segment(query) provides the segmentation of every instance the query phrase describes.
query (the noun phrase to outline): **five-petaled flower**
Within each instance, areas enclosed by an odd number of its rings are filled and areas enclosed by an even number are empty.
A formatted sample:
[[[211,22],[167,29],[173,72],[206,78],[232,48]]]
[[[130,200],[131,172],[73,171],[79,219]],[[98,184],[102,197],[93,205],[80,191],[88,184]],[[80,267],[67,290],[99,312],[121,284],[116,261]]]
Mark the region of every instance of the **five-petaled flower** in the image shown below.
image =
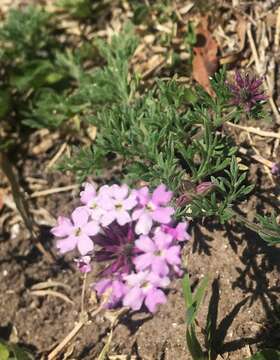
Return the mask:
[[[126,281],[128,287],[126,291],[126,294],[123,299],[123,305],[128,306],[133,310],[139,310],[144,302],[149,311],[153,313],[157,310],[157,306],[166,302],[166,297],[163,291],[158,288],[165,288],[169,285],[170,281],[168,277],[161,277],[151,272],[147,271],[142,271],[137,273],[132,273],[124,277]]]
[[[123,282],[123,281],[118,278],[106,278],[99,281],[94,285],[94,289],[96,290],[97,294],[100,298],[102,296],[106,297],[107,295],[107,300],[105,297],[105,307],[111,308],[116,306],[121,300],[125,294],[126,292],[126,287]]]
[[[137,205],[137,201],[136,196],[133,192],[129,194],[129,189],[127,185],[120,186],[115,184],[108,189],[108,191],[103,193],[102,196],[106,197],[106,201],[103,202],[103,207],[105,211],[102,217],[101,222],[103,226],[107,226],[116,220],[119,225],[124,225],[131,221],[131,217],[128,211],[132,209]]]
[[[139,205],[137,209],[135,209],[132,215],[133,220],[138,220],[135,228],[136,234],[142,234],[147,235],[151,229],[154,221],[159,223],[166,224],[171,221],[171,217],[174,213],[174,209],[170,206],[166,206],[170,201],[172,197],[172,191],[167,191],[165,185],[161,184],[154,191],[152,195],[150,195],[148,187],[143,187],[137,191],[137,196],[139,201]]]
[[[165,276],[169,273],[170,267],[168,266],[177,266],[181,263],[180,254],[180,246],[173,244],[173,236],[160,230],[158,232],[157,230],[152,240],[149,236],[142,235],[135,242],[136,247],[144,253],[139,255],[134,258],[134,263],[138,271],[149,269],[154,273],[160,276]]]
[[[85,255],[93,250],[93,242],[90,236],[94,236],[99,232],[100,228],[97,222],[93,220],[89,221],[89,215],[87,211],[84,207],[77,207],[73,212],[71,216],[72,221],[68,218],[62,216],[58,218],[58,224],[51,230],[52,234],[63,239],[57,241],[57,247],[61,253],[65,253],[73,250],[77,247],[81,255]]]

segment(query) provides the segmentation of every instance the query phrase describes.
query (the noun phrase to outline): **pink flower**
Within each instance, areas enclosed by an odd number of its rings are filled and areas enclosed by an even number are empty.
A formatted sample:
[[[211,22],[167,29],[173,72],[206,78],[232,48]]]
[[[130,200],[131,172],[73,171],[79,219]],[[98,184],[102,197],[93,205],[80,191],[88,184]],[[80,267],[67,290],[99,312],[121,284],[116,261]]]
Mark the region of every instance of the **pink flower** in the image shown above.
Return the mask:
[[[100,297],[106,293],[107,295],[108,293],[108,301],[106,305],[109,309],[117,305],[121,300],[125,294],[126,288],[123,282],[120,280],[116,278],[117,279],[103,279],[97,282],[94,287],[96,291],[98,296]]]
[[[174,240],[181,241],[190,240],[191,238],[189,234],[187,232],[188,224],[189,226],[188,222],[181,222],[180,224],[179,222],[175,228],[169,225],[163,225],[161,226],[161,230],[166,233],[171,235],[172,236]]]
[[[160,230],[156,232],[152,240],[150,237],[142,235],[135,243],[136,247],[140,250],[144,252],[144,254],[141,254],[135,257],[133,261],[138,271],[144,270],[150,268],[152,272],[161,276],[166,276],[169,272],[169,266],[176,266],[181,263],[180,254],[180,246],[176,245],[172,245],[173,237],[169,234],[163,232]]]
[[[137,191],[137,195],[139,202],[140,208],[134,210],[132,216],[133,220],[138,220],[136,226],[135,230],[137,234],[142,234],[147,235],[151,229],[154,221],[159,223],[166,224],[171,221],[171,217],[175,212],[172,207],[165,207],[170,201],[172,197],[172,191],[166,191],[165,185],[161,184],[154,191],[150,196],[148,187],[144,187]]]
[[[103,208],[106,210],[103,215],[101,220],[102,226],[107,226],[116,220],[119,225],[124,225],[131,221],[131,217],[128,211],[132,209],[137,205],[137,201],[136,196],[134,193],[129,194],[129,189],[127,185],[120,186],[115,184],[110,187],[106,195],[110,195],[103,204]]]
[[[87,273],[91,271],[92,269],[90,264],[91,260],[91,257],[89,256],[83,256],[81,257],[73,260],[76,262],[77,266],[77,267],[81,273]]]
[[[81,201],[83,204],[87,204],[90,203],[91,200],[96,197],[96,188],[93,184],[89,183],[83,183],[84,189],[85,190],[81,191],[80,196]]]
[[[127,283],[128,287],[125,295],[123,299],[123,305],[129,307],[133,310],[139,310],[144,303],[150,312],[154,313],[157,309],[158,304],[162,304],[166,302],[166,297],[162,290],[158,289],[158,287],[166,288],[169,285],[170,281],[167,277],[161,277],[148,271],[141,271],[143,272],[133,273],[124,277]]]
[[[52,234],[58,237],[63,237],[64,239],[57,241],[57,247],[61,253],[65,253],[71,251],[77,247],[81,255],[85,255],[93,250],[93,243],[89,236],[96,235],[99,231],[99,224],[95,221],[89,221],[89,215],[87,210],[83,207],[77,207],[73,212],[71,216],[72,221],[65,217],[59,217],[57,226],[56,226],[51,230]]]
[[[90,183],[85,183],[84,185],[84,189],[80,194],[81,201],[86,207],[87,208],[92,219],[99,222],[101,218],[106,212],[104,208],[104,204],[108,203],[109,200],[110,202],[110,187],[106,185],[102,186],[97,193],[94,185]]]

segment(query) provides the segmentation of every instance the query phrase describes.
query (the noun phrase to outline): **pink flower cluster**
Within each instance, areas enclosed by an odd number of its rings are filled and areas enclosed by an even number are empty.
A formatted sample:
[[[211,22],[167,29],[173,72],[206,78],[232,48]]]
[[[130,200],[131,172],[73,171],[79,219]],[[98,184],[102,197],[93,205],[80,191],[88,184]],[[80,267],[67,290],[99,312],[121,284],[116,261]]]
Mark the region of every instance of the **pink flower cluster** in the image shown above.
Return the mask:
[[[187,232],[188,222],[174,224],[172,217],[176,211],[170,204],[172,197],[172,192],[167,190],[165,185],[161,184],[151,193],[147,186],[133,191],[126,185],[101,186],[98,191],[92,183],[84,183],[84,189],[80,195],[81,205],[74,210],[70,218],[60,216],[56,225],[51,231],[57,238],[57,248],[62,254],[77,249],[81,257],[75,260],[80,271],[85,272],[91,271],[91,260],[107,264],[100,273],[101,279],[93,286],[99,296],[107,296],[109,308],[120,305],[127,306],[134,310],[139,310],[144,304],[150,312],[155,312],[158,305],[166,302],[166,296],[163,290],[167,288],[172,278],[182,274],[181,263],[181,242],[190,239]]]

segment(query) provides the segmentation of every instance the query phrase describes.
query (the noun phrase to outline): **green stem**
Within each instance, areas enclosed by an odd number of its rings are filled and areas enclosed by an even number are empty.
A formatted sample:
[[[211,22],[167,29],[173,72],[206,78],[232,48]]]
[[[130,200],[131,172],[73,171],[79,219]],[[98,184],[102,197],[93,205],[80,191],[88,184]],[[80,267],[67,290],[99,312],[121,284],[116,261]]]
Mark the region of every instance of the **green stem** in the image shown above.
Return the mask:
[[[279,237],[279,233],[266,229],[264,229],[261,225],[251,222],[243,216],[231,209],[228,209],[231,213],[233,217],[243,224],[248,228],[253,231],[257,233],[261,233],[272,237]]]

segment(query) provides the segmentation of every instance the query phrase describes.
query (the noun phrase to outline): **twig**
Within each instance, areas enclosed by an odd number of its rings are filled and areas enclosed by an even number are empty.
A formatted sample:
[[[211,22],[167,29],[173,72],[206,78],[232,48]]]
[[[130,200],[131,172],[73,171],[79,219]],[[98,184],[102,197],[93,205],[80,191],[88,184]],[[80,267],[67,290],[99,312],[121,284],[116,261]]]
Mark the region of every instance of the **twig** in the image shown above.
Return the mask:
[[[230,123],[232,122],[226,122],[226,123],[228,126],[236,128],[247,131],[247,132],[252,133],[258,135],[262,137],[268,137],[280,139],[280,133],[278,133],[270,131],[266,131],[262,130],[252,127],[241,126],[241,125]]]
[[[106,343],[103,348],[97,359],[98,360],[103,360],[107,359],[107,356],[109,351],[113,336],[113,332],[119,321],[119,320],[123,314],[124,314],[130,309],[126,307],[125,307],[123,308],[122,308],[114,314],[113,313],[113,317],[109,318],[109,319],[111,323],[110,329],[110,333],[106,342]]]
[[[48,289],[44,290],[35,290],[30,292],[31,295],[36,296],[42,297],[50,295],[50,296],[54,296],[59,298],[72,305],[74,305],[74,302],[71,300],[65,295],[57,291],[52,290]]]
[[[30,195],[29,198],[32,198],[46,196],[56,193],[65,192],[71,190],[76,189],[80,186],[78,185],[70,185],[68,186],[60,187],[44,190],[35,192]]]
[[[56,358],[59,354],[67,345],[78,333],[88,321],[88,316],[85,312],[84,314],[80,314],[82,315],[80,320],[75,326],[72,330],[55,348],[52,352],[48,355],[47,360],[52,360]],[[107,300],[106,298],[95,311],[91,313],[91,317],[93,317],[97,315],[104,308],[104,304],[108,301]]]
[[[162,59],[160,60],[156,63],[153,65],[143,73],[141,77],[143,79],[141,80],[146,80],[153,72],[160,69],[164,66],[166,59]]]
[[[70,286],[60,282],[49,280],[46,281],[34,284],[31,288],[33,290],[41,290],[46,289],[52,287],[60,287],[64,288],[68,290],[72,289],[71,288]]]
[[[260,155],[254,154],[256,155],[249,155],[247,150],[245,148],[241,147],[240,147],[238,151],[242,154],[244,155],[248,155],[253,159],[258,162],[268,167],[268,168],[272,168],[274,164],[274,163],[269,160],[268,160],[264,158]]]
[[[275,52],[277,52],[279,48],[280,29],[280,7],[279,5],[277,12],[277,16],[276,27],[274,41]]]
[[[78,333],[83,327],[85,325],[86,321],[82,320],[84,321],[79,321],[68,335],[64,338],[62,342],[60,342],[54,350],[49,354],[47,359],[50,360],[52,360],[56,358],[59,354],[66,346]]]
[[[58,151],[55,155],[49,162],[46,167],[46,169],[48,169],[52,167],[53,167],[53,166],[61,156],[65,150],[67,146],[67,145],[66,141],[65,144],[64,142]]]
[[[38,239],[38,229],[35,229],[36,225],[33,220],[30,212],[29,211],[28,205],[20,189],[15,171],[12,166],[5,153],[0,153],[0,167],[3,171],[7,178],[10,184],[13,197],[16,207],[20,214],[26,226],[30,233],[31,238],[37,248],[44,256],[49,263],[54,263],[54,256],[45,249]]]
[[[247,31],[248,38],[252,52],[253,57],[256,65],[256,69],[258,74],[261,75],[261,66],[255,44],[252,34],[251,29],[251,25],[249,22],[248,26]],[[272,91],[274,90],[269,87],[269,79],[267,75],[266,74],[264,83],[269,92],[269,101],[277,123],[280,124],[280,115],[277,107],[274,101]]]

